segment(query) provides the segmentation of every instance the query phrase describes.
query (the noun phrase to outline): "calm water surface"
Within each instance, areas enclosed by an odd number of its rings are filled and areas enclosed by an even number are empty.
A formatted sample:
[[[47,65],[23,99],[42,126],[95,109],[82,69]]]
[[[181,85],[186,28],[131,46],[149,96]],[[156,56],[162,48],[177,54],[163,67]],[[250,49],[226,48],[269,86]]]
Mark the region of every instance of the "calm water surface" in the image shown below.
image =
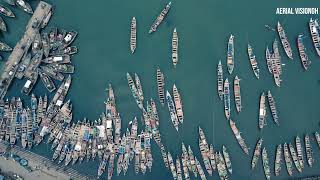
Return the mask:
[[[237,1],[227,0],[221,1],[213,0],[193,1],[195,0],[174,1],[168,17],[155,34],[149,35],[148,30],[153,21],[168,1],[116,0],[105,1],[101,0],[86,1],[72,0],[56,1],[50,0],[56,7],[56,11],[48,27],[55,26],[69,30],[74,29],[80,33],[75,43],[78,47],[80,52],[71,59],[76,67],[71,89],[68,96],[72,101],[74,109],[74,121],[85,118],[95,120],[105,110],[106,88],[109,82],[113,84],[118,110],[121,114],[123,128],[136,116],[140,118],[142,114],[138,109],[127,85],[126,72],[137,72],[142,82],[146,99],[153,98],[158,100],[155,73],[158,65],[164,73],[166,81],[166,88],[171,91],[174,82],[178,87],[183,99],[185,121],[178,134],[172,125],[167,108],[162,108],[157,100],[161,122],[160,129],[164,144],[174,157],[181,154],[181,142],[190,145],[199,160],[200,156],[198,145],[198,127],[201,126],[205,132],[209,143],[213,143],[216,149],[220,149],[224,144],[229,150],[234,170],[231,179],[264,179],[261,159],[255,171],[250,170],[251,157],[256,142],[261,136],[268,151],[272,172],[274,172],[274,160],[276,144],[293,141],[296,135],[310,134],[319,129],[320,79],[319,76],[320,58],[316,57],[311,41],[307,24],[311,15],[297,15],[283,16],[275,15],[276,7],[319,7],[317,1],[278,0],[260,1],[247,0]],[[223,74],[231,80],[237,74],[241,79],[241,89],[243,104],[243,112],[236,114],[232,96],[232,119],[237,122],[237,125],[250,148],[250,156],[245,156],[236,141],[224,116],[223,105],[218,98],[216,90],[216,66],[220,58],[225,66],[227,40],[231,32],[235,37],[235,69],[232,75]],[[282,88],[276,88],[265,64],[264,53],[267,45],[271,46],[274,39],[279,37],[273,32],[265,29],[264,24],[275,25],[278,20],[282,22],[294,50],[294,61],[289,61],[281,48],[284,66]],[[267,125],[262,131],[258,131],[258,110],[260,93],[270,89],[276,100],[280,118],[280,128],[272,122],[270,111],[268,112]],[[114,179],[171,179],[171,174],[164,166],[159,149],[153,144],[153,153],[154,161],[152,173],[136,176],[131,165],[127,176],[114,176]],[[1,34],[1,39],[13,46],[23,34],[25,26],[30,16],[17,9],[12,9],[17,17],[13,19],[5,18],[10,32]],[[304,72],[299,60],[295,42],[299,33],[307,34],[306,45],[312,64],[309,72]],[[250,67],[246,51],[248,41],[253,46],[261,69],[260,80],[255,79]],[[137,17],[138,31],[138,42],[136,52],[133,56],[129,50],[129,30],[132,16]],[[177,26],[179,37],[179,62],[175,70],[171,63],[171,41],[172,31]],[[312,143],[315,156],[315,166],[311,168],[307,167],[302,174],[294,173],[296,177],[319,174],[320,166],[320,152],[313,138]],[[97,175],[98,161],[74,165],[73,167],[88,175]],[[32,151],[51,158],[50,146],[43,144]],[[7,96],[20,96],[20,90],[24,82],[16,82]],[[38,83],[35,89],[37,96],[46,94],[43,84]],[[283,164],[281,174],[277,179],[289,178]],[[219,179],[216,172],[213,177],[207,179]],[[37,0],[30,3],[35,7]]]

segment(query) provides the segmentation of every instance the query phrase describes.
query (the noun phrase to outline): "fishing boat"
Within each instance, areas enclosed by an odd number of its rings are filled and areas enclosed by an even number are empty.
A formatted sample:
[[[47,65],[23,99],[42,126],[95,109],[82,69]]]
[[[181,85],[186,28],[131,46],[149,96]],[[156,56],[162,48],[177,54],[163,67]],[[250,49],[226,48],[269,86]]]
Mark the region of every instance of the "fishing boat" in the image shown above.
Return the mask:
[[[259,69],[255,54],[254,55],[253,49],[249,43],[248,46],[248,50],[247,50],[248,52],[249,60],[253,71],[257,79],[259,79],[260,71],[260,69]]]
[[[47,67],[58,73],[61,73],[70,74],[74,73],[75,67],[73,65],[69,64],[58,64],[52,63],[54,64],[49,64],[45,66]]]
[[[64,49],[68,46],[74,41],[77,36],[78,33],[75,31],[71,31],[67,32],[65,36],[64,36],[62,40],[62,45],[58,48],[60,49]]]
[[[263,141],[263,140],[261,137],[257,142],[255,148],[251,163],[251,169],[254,169],[256,166],[258,161],[261,154],[261,149]]]
[[[48,33],[44,32],[42,33],[41,34],[41,42],[45,58],[46,57],[48,57],[50,52],[50,48],[49,39]]]
[[[0,51],[3,51],[7,52],[12,51],[12,48],[8,45],[3,42],[0,42]]]
[[[190,146],[188,146],[188,154],[190,159],[190,163],[191,169],[195,177],[197,177],[198,173],[198,172],[195,162],[195,158],[193,154],[193,152]]]
[[[310,139],[308,134],[306,134],[305,137],[305,146],[307,161],[309,166],[312,167],[314,162],[313,153],[313,151],[311,145]]]
[[[176,30],[176,27],[173,32],[172,41],[172,60],[174,68],[176,68],[176,66],[178,62],[178,34]]]
[[[183,114],[182,103],[180,93],[179,93],[177,88],[175,84],[173,86],[173,96],[175,104],[176,111],[177,113],[177,117],[180,123],[183,123],[184,116]]]
[[[14,13],[8,8],[2,5],[0,5],[0,13],[5,16],[10,17],[15,17]]]
[[[282,158],[282,145],[280,144],[277,146],[275,158],[275,164],[274,162],[275,166],[275,175],[278,176],[279,176],[281,170]]]
[[[33,55],[37,53],[42,47],[42,41],[41,36],[39,32],[37,32],[35,36],[34,40],[31,47],[31,51]]]
[[[230,126],[238,142],[244,153],[248,155],[249,154],[249,150],[243,138],[242,137],[240,132],[236,126],[235,122],[230,119]]]
[[[51,56],[41,60],[42,62],[50,64],[53,63],[70,63],[71,61],[70,55],[53,55],[55,56]]]
[[[31,14],[33,14],[33,11],[30,5],[24,0],[16,0],[15,2],[17,6],[23,10],[25,12]]]
[[[237,75],[236,77],[235,75],[234,84],[234,89],[235,105],[238,112],[241,112],[242,108],[241,101],[240,84],[240,80]]]
[[[137,74],[136,72],[135,75],[135,82],[139,98],[140,98],[142,102],[144,99],[142,87],[142,85],[138,75]]]
[[[224,160],[227,168],[230,174],[232,174],[232,166],[229,154],[225,146],[223,144],[223,152],[222,150],[223,154]]]
[[[273,54],[271,56],[272,61],[274,62],[271,62],[275,64],[271,66],[273,66],[272,69],[276,69],[280,76],[282,73],[282,69],[281,58],[278,45],[278,41],[275,39],[273,43]],[[273,70],[273,74],[275,74],[275,70]]]
[[[314,135],[317,143],[320,149],[320,134],[317,132],[315,132]]]
[[[163,73],[161,72],[159,66],[157,69],[157,82],[158,92],[159,100],[162,106],[164,106],[165,97],[164,92],[164,88],[165,84],[164,77]]]
[[[1,16],[0,19],[0,30],[6,32],[7,31],[7,27],[5,22]]]
[[[196,157],[195,158],[195,163],[200,176],[201,180],[206,180],[206,177],[204,172],[202,168],[200,163]]]
[[[297,153],[295,149],[291,143],[289,143],[289,148],[291,156],[293,160],[295,166],[300,173],[302,172],[302,167],[301,169],[300,163],[298,158]]]
[[[38,78],[38,73],[37,71],[33,73],[32,74],[30,79],[29,77],[21,90],[22,93],[28,95],[30,93]]]
[[[217,163],[218,173],[221,180],[227,180],[228,178],[228,174],[227,170],[226,165],[225,163],[222,155],[221,152],[216,152],[215,155],[215,160]]]
[[[263,148],[262,153],[262,159],[264,172],[266,179],[270,180],[269,179],[271,178],[271,173],[269,163],[269,161],[266,148]]]
[[[15,0],[2,0],[5,2],[10,5],[14,6],[15,4]]]
[[[218,95],[221,101],[223,98],[224,91],[223,84],[224,84],[223,79],[223,68],[221,62],[221,61],[220,59],[217,67],[217,85]]]
[[[179,157],[177,157],[176,160],[176,164],[177,174],[177,178],[178,180],[182,180],[182,176],[181,163]]]
[[[311,63],[311,61],[309,59],[307,54],[306,53],[306,49],[304,45],[303,38],[304,40],[304,36],[303,34],[299,34],[297,40],[297,44],[300,57],[302,65],[305,70],[307,70],[309,66]]]
[[[167,90],[166,94],[166,98],[168,106],[169,111],[170,113],[170,117],[174,126],[177,131],[178,131],[179,122],[176,111],[174,103],[171,96],[169,92]]]
[[[231,33],[228,43],[227,54],[227,67],[229,74],[232,74],[234,67],[234,37]]]
[[[290,44],[283,28],[280,23],[279,21],[277,25],[277,30],[281,41],[284,49],[287,55],[290,59],[293,59],[292,50]]]
[[[200,134],[199,142],[199,146],[201,154],[203,161],[204,164],[207,172],[211,177],[212,175],[212,168],[210,163],[209,148],[208,143],[207,143],[205,135],[202,129],[199,126],[199,136]]]
[[[270,90],[269,90],[267,95],[268,99],[269,106],[272,114],[273,120],[278,126],[279,124],[278,118],[279,120],[278,113],[276,107],[275,101],[272,95]]]
[[[169,155],[167,155],[170,167],[171,172],[173,177],[173,179],[177,179],[177,174],[176,169],[174,164],[173,159],[169,151],[168,154]]]
[[[63,81],[64,77],[63,74],[58,72],[54,71],[54,69],[48,66],[40,66],[40,68],[38,70],[46,74],[52,78],[59,81]]]
[[[298,136],[296,136],[295,140],[297,152],[297,155],[301,169],[305,168],[304,167],[303,150],[300,137]]]
[[[266,62],[268,70],[272,75],[272,66],[271,53],[268,47],[266,49]]]
[[[22,79],[22,78],[24,75],[25,71],[28,67],[30,63],[31,58],[31,54],[29,53],[28,53],[24,55],[20,63],[19,62],[19,66],[15,75],[15,77],[19,78],[17,79]]]
[[[182,144],[182,155],[181,157],[183,158],[181,158],[183,170],[183,173],[186,180],[190,180],[190,178],[189,169],[191,172],[191,166],[189,160],[189,158],[187,150],[183,142]]]
[[[48,75],[41,71],[39,71],[39,74],[43,84],[44,84],[46,88],[49,92],[53,92],[56,88],[54,83],[50,77]]]
[[[78,48],[75,46],[69,46],[63,49],[58,49],[49,53],[49,54],[53,56],[62,55],[72,55],[77,53],[78,52]]]
[[[320,29],[317,19],[313,20],[311,17],[309,23],[309,28],[311,35],[312,40],[315,48],[318,55],[319,57],[320,55],[320,32],[319,28]]]
[[[216,164],[215,159],[215,154],[214,149],[212,144],[211,143],[209,149],[210,159],[210,163],[212,167],[212,170],[215,171],[216,169],[217,162]]]
[[[265,98],[265,93],[263,92],[260,97],[259,113],[259,129],[261,130],[265,125],[266,113]]]
[[[290,157],[289,151],[287,143],[285,143],[283,147],[284,151],[285,162],[286,164],[287,171],[290,176],[292,176],[293,172],[293,165],[292,161]]]
[[[228,78],[227,78],[224,83],[224,107],[225,115],[228,121],[229,118],[230,119],[231,110],[230,103],[230,90]]]
[[[130,74],[128,72],[127,74],[127,78],[129,87],[134,98],[137,104],[140,109],[143,109],[143,104],[138,92],[137,88]]]
[[[149,34],[151,34],[151,33],[156,31],[158,27],[162,22],[165,18],[171,7],[171,2],[169,2],[166,6],[161,12],[157,18],[156,19],[151,26],[150,31],[149,29]]]
[[[130,41],[130,48],[132,53],[134,53],[136,48],[137,38],[136,40],[137,36],[136,30],[137,28],[136,19],[137,18],[133,17],[131,22],[131,26]]]

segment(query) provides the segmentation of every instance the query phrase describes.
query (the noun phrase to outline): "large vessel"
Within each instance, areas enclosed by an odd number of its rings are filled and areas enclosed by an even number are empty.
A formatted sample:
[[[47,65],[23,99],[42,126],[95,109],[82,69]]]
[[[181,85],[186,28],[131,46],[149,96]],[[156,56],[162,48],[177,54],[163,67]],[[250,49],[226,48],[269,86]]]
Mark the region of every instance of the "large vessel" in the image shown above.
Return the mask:
[[[307,70],[309,66],[311,63],[311,61],[309,59],[307,54],[306,53],[306,49],[304,45],[304,36],[303,34],[299,34],[297,40],[297,44],[298,48],[301,61],[302,65],[305,70]]]
[[[149,33],[155,32],[156,31],[158,27],[165,18],[171,7],[171,2],[169,2],[166,6],[161,12],[154,22],[153,23],[150,28]]]
[[[284,49],[287,55],[290,59],[293,59],[292,50],[290,44],[283,28],[280,23],[281,22],[278,22],[277,27],[278,33]]]
[[[176,30],[176,27],[173,32],[172,41],[172,60],[174,68],[176,68],[176,66],[178,62],[178,34]]]
[[[314,162],[313,153],[313,151],[311,145],[310,139],[308,134],[306,134],[305,137],[305,146],[307,161],[309,166],[312,167]]]
[[[166,94],[166,98],[168,106],[168,107],[170,114],[171,119],[174,126],[177,131],[178,131],[179,122],[176,111],[174,103],[171,96],[169,92],[167,90]]]
[[[265,126],[266,122],[265,123],[266,117],[266,113],[265,98],[265,93],[263,92],[260,97],[259,113],[259,126],[260,130]]]
[[[289,148],[291,156],[293,160],[295,166],[300,173],[302,172],[302,167],[301,169],[300,163],[298,158],[297,153],[295,149],[291,143],[289,143]]]
[[[232,166],[229,154],[225,146],[223,146],[223,153],[222,151],[224,159],[224,160],[227,168],[230,174],[232,174]]]
[[[278,176],[280,174],[282,161],[282,145],[280,144],[277,146],[275,158],[275,164],[274,162],[275,166],[275,175]]]
[[[248,155],[249,154],[249,150],[243,138],[242,137],[240,132],[236,126],[235,122],[230,119],[230,126],[238,142],[244,153]]]
[[[33,14],[33,11],[30,5],[24,0],[16,0],[15,2],[17,6],[23,10],[24,11],[30,14]]]
[[[279,123],[278,119],[279,119],[276,107],[275,101],[272,95],[270,90],[269,90],[267,95],[268,99],[269,106],[271,111],[274,122],[278,125],[279,125]]]
[[[227,52],[227,67],[229,74],[232,74],[234,67],[234,37],[231,33],[228,43]]]
[[[230,90],[228,78],[227,78],[224,83],[224,107],[225,115],[227,119],[230,119],[231,110],[230,103]]]
[[[302,168],[303,170],[304,166],[304,160],[303,156],[304,156],[303,150],[300,137],[298,136],[296,136],[295,141],[297,151],[297,155],[301,169]]]
[[[258,64],[256,58],[256,57],[250,44],[248,44],[248,53],[249,59],[252,69],[254,73],[257,78],[258,79],[259,79],[260,71],[259,66],[258,68]]]
[[[132,53],[134,53],[136,48],[137,38],[136,40],[137,36],[137,32],[136,34],[137,26],[136,19],[137,18],[133,17],[131,22],[131,26],[130,41],[130,49]]]
[[[271,173],[269,163],[269,161],[266,148],[263,148],[262,153],[262,157],[263,167],[266,179],[270,180],[269,179],[271,178]]]
[[[164,77],[163,73],[161,72],[159,66],[157,69],[157,82],[158,92],[159,100],[162,106],[164,105],[165,97],[164,92],[164,88],[165,84]]]
[[[254,169],[256,166],[258,161],[261,154],[261,149],[263,141],[263,140],[261,137],[257,142],[255,148],[251,163],[251,169]]]
[[[217,87],[218,95],[221,101],[223,98],[224,91],[223,86],[224,82],[223,81],[223,68],[221,62],[221,61],[220,59],[217,67]]]
[[[320,32],[319,28],[320,29],[317,19],[313,20],[311,17],[309,23],[309,28],[313,42],[315,48],[318,55],[319,57],[320,55]]]
[[[286,165],[287,171],[290,176],[292,176],[293,172],[293,164],[290,156],[288,146],[286,142],[283,147],[284,152],[284,156]]]
[[[2,5],[0,5],[0,13],[4,15],[4,16],[11,17],[15,17],[14,13],[8,8]]]
[[[175,84],[173,86],[173,94],[175,105],[176,110],[178,119],[180,123],[183,123],[184,116],[183,114],[182,103],[180,93],[179,93],[177,88]]]
[[[236,77],[235,75],[234,84],[234,89],[235,105],[238,112],[241,112],[242,108],[241,100],[240,85],[240,80],[237,75]]]

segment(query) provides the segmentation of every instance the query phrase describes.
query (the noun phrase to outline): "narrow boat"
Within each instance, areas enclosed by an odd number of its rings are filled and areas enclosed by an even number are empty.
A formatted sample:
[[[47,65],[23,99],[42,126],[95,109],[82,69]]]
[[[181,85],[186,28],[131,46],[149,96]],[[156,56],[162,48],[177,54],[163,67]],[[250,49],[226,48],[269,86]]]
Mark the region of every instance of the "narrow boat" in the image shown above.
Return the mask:
[[[251,163],[251,169],[254,169],[256,166],[258,161],[261,154],[261,149],[263,141],[263,140],[261,137],[257,142],[255,148]]]
[[[271,53],[268,47],[266,49],[266,56],[265,54],[266,58],[266,62],[268,70],[272,75],[272,66]]]
[[[133,17],[131,22],[131,26],[130,39],[130,48],[132,53],[134,53],[136,48],[136,42],[137,44],[136,37],[137,37],[136,30],[137,28],[136,19],[137,18]]]
[[[0,13],[4,15],[4,16],[11,17],[15,17],[14,13],[8,8],[0,4]]]
[[[266,113],[265,98],[265,93],[263,92],[260,97],[259,113],[259,128],[260,130],[263,129],[263,128],[266,124],[265,120],[266,118]]]
[[[199,173],[201,180],[206,180],[206,177],[204,172],[202,168],[200,163],[196,157],[195,156],[195,161],[197,169]]]
[[[56,41],[57,35],[57,31],[58,31],[57,27],[54,27],[50,29],[49,34],[49,42],[50,50],[54,50],[55,46],[54,48]]]
[[[233,132],[233,133],[237,140],[244,153],[248,155],[249,154],[249,150],[244,140],[241,135],[241,133],[236,126],[235,122],[230,119],[230,126]]]
[[[5,2],[10,5],[15,6],[15,0],[2,0]]]
[[[269,161],[266,148],[263,148],[262,153],[262,159],[264,172],[266,179],[270,180],[269,179],[271,178],[271,173],[269,163]]]
[[[150,31],[149,29],[149,34],[156,31],[158,27],[162,22],[165,18],[171,7],[171,2],[169,2],[166,6],[161,12],[159,15],[156,19],[151,26]]]
[[[159,66],[157,69],[157,82],[158,92],[159,100],[162,106],[164,106],[165,97],[164,92],[164,88],[165,84],[164,77],[163,73],[161,72]]]
[[[278,118],[279,119],[277,110],[275,101],[272,95],[270,90],[269,90],[267,95],[268,99],[268,100],[269,105],[272,115],[273,120],[278,126],[279,124]]]
[[[278,176],[279,176],[281,170],[282,158],[282,145],[280,144],[277,146],[275,158],[275,164],[274,162],[275,166],[275,175]]]
[[[8,45],[2,42],[0,42],[0,51],[4,51],[9,52],[7,51],[12,51],[12,48]]]
[[[167,90],[166,94],[166,98],[168,106],[169,111],[170,113],[170,117],[174,126],[177,131],[178,131],[179,122],[176,111],[174,103],[171,96],[169,92]]]
[[[296,136],[295,141],[297,150],[297,154],[299,162],[301,169],[305,168],[304,167],[303,150],[300,137],[298,136]]]
[[[135,74],[135,82],[137,90],[139,97],[141,100],[142,102],[144,100],[143,91],[141,82],[138,75],[137,74],[136,72]]]
[[[183,142],[182,145],[182,157],[181,155],[182,159],[181,158],[182,162],[184,176],[186,180],[190,180],[190,178],[189,169],[191,172],[191,166],[189,156],[185,145],[184,144]]]
[[[221,101],[223,98],[224,91],[223,84],[224,84],[223,79],[223,68],[221,62],[221,61],[220,59],[217,67],[217,85],[218,95]]]
[[[305,146],[307,161],[309,166],[312,167],[314,162],[313,153],[313,151],[311,145],[310,139],[308,134],[306,134],[305,137]]]
[[[212,168],[210,163],[209,148],[205,135],[202,129],[199,126],[199,136],[200,134],[199,142],[199,146],[201,154],[203,161],[204,164],[207,172],[211,177],[212,175]]]
[[[178,62],[178,34],[176,30],[176,27],[173,32],[172,41],[172,60],[174,68],[176,68],[176,66]]]
[[[309,23],[309,28],[311,35],[314,46],[318,55],[319,57],[320,55],[320,30],[319,25],[317,19],[313,20],[311,17]]]
[[[274,67],[271,68],[274,69],[275,66],[275,68],[279,74],[280,76],[282,73],[282,69],[281,58],[278,45],[278,41],[275,39],[273,43],[273,53],[271,57],[274,62],[272,63],[274,63]],[[275,74],[274,70],[273,70],[273,74]]]
[[[240,84],[240,80],[237,75],[236,77],[235,75],[234,84],[234,89],[235,105],[238,112],[241,112],[242,108],[241,101]]]
[[[304,36],[303,34],[299,34],[297,40],[297,44],[300,57],[302,65],[305,70],[307,70],[311,63],[311,61],[309,59],[307,54],[306,53],[306,49],[304,45],[303,38],[304,40]]]
[[[222,155],[221,152],[216,152],[215,155],[215,160],[217,163],[218,173],[221,180],[227,180],[228,178],[228,174],[226,166]]]
[[[315,132],[314,135],[316,139],[316,141],[320,149],[320,134],[317,132]]]
[[[278,33],[284,49],[287,55],[290,59],[293,59],[292,50],[290,44],[283,28],[280,23],[281,22],[278,22],[277,27]]]
[[[176,159],[176,163],[177,177],[178,180],[182,180],[182,175],[181,164],[180,159],[178,156]]]
[[[209,152],[210,156],[210,163],[212,167],[212,170],[215,171],[216,169],[217,162],[216,164],[215,159],[215,154],[214,149],[212,144],[210,144]]]
[[[177,114],[177,117],[180,123],[183,123],[184,116],[183,114],[182,103],[180,93],[179,93],[177,88],[175,84],[173,86],[173,94],[175,105],[176,110]]]
[[[285,143],[283,148],[284,150],[284,154],[285,160],[287,171],[290,176],[292,176],[293,172],[293,165],[292,161],[290,157],[289,151],[287,143]]]
[[[230,174],[232,174],[232,166],[229,154],[225,146],[223,144],[223,155],[226,166]]]
[[[49,92],[53,92],[56,88],[54,83],[50,77],[46,74],[41,71],[39,71],[40,79],[41,77],[42,82],[46,88]]]
[[[225,115],[228,121],[229,118],[230,119],[231,110],[230,103],[230,90],[228,78],[227,78],[224,83],[224,107]]]
[[[293,160],[295,166],[300,173],[302,172],[302,167],[301,169],[300,163],[298,159],[298,157],[295,149],[291,143],[289,143],[289,148],[291,156]]]
[[[227,67],[229,74],[232,74],[234,67],[234,37],[231,33],[228,43],[227,54]]]
[[[5,22],[1,16],[0,19],[0,30],[6,32],[7,31],[7,27]]]
[[[260,71],[260,69],[259,69],[255,54],[254,55],[253,49],[249,43],[248,46],[248,50],[247,50],[248,52],[249,60],[253,71],[257,79],[259,79]]]
[[[169,151],[168,154],[169,155],[167,155],[170,167],[171,172],[173,177],[173,179],[177,179],[177,174],[176,169],[174,164],[173,159]]]
[[[32,14],[33,14],[33,11],[30,5],[24,0],[16,0],[15,2],[17,6],[27,13]]]
[[[134,98],[137,104],[140,109],[143,109],[143,104],[138,92],[137,88],[134,81],[133,80],[130,74],[128,72],[127,74],[127,78],[129,87]]]
[[[188,154],[190,159],[190,163],[191,169],[195,177],[197,177],[198,173],[197,166],[196,168],[195,158],[193,154],[193,152],[190,146],[188,146]]]

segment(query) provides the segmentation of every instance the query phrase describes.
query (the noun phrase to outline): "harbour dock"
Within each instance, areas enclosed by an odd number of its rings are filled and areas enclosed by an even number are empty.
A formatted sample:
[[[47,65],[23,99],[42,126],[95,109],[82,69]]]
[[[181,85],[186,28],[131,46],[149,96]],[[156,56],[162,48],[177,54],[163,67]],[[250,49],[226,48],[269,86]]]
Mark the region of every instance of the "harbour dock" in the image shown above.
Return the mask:
[[[38,31],[46,25],[50,19],[51,15],[52,6],[46,2],[40,1],[34,13],[27,24],[25,33],[22,37],[20,41],[17,43],[4,66],[4,69],[2,69],[2,73],[0,77],[0,98],[3,98],[5,95],[15,75],[16,69],[17,71],[18,66],[17,66],[23,56],[25,52],[34,40],[35,37]]]
[[[33,171],[28,173],[31,175],[30,173],[37,172],[37,174],[44,174],[51,177],[55,179],[74,179],[81,180],[94,179],[93,177],[89,177],[81,174],[72,168],[61,165],[54,164],[52,161],[46,158],[24,149],[18,146],[11,147],[10,148],[8,143],[1,141],[0,144],[0,148],[3,149],[7,149],[9,154],[10,153],[11,153],[19,156],[27,160]],[[17,166],[21,166],[19,165],[17,164]]]

